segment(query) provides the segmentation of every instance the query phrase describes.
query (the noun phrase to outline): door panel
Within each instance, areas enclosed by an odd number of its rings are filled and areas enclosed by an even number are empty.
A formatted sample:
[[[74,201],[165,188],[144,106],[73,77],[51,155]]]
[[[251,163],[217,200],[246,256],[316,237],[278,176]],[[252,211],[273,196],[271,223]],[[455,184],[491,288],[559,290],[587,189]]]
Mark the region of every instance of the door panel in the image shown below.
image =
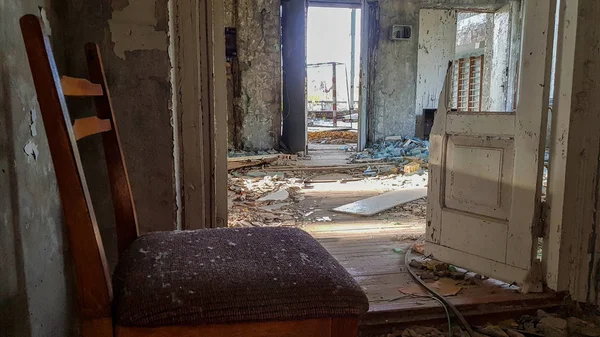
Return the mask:
[[[426,254],[431,254],[437,259],[498,279],[523,285],[522,291],[542,291],[539,263],[536,259],[537,239],[534,234],[538,221],[546,132],[550,73],[549,68],[551,63],[555,4],[550,0],[531,0],[524,3],[523,41],[517,111],[512,113],[474,112],[450,112],[449,99],[451,95],[453,68],[449,68],[439,102],[439,106],[430,140],[430,165]]]
[[[478,113],[448,113],[447,118],[446,132],[449,134],[458,135],[481,136],[502,136],[513,137],[515,133],[515,115],[512,113],[490,113],[480,112]]]
[[[449,247],[457,247],[457,249],[468,253],[504,263],[505,261],[504,248],[506,244],[506,238],[508,230],[507,222],[490,218],[478,217],[468,213],[455,211],[445,208],[442,212],[442,217],[448,219],[452,219],[452,230],[447,230],[442,233],[442,245]]]
[[[514,144],[513,140],[483,138],[479,137],[448,136],[445,171],[446,176],[444,197],[446,208],[464,211],[474,214],[504,220],[509,220],[512,192],[511,185],[514,167]]]

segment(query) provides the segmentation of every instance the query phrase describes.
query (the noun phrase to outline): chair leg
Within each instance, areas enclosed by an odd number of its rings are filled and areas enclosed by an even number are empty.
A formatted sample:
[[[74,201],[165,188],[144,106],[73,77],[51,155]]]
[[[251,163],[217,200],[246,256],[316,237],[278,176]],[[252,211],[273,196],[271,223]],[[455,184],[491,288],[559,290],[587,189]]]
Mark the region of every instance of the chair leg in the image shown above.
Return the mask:
[[[111,318],[105,318],[101,319],[82,319],[82,337],[114,337],[113,327],[113,323]]]
[[[332,321],[331,333],[331,337],[358,337],[358,333],[359,317],[344,317],[342,318],[333,318]]]

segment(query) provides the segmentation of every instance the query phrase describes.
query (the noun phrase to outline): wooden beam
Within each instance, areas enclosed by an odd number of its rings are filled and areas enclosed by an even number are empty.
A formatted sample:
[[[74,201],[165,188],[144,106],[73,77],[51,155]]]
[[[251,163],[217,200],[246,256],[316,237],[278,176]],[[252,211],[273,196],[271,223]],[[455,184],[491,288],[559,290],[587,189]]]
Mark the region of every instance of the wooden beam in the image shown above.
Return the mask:
[[[180,145],[181,172],[176,172],[180,176],[182,193],[181,205],[183,209],[180,227],[187,229],[227,226],[227,159],[226,85],[223,10],[223,1],[211,0],[183,0],[174,3],[174,24],[178,35],[175,41],[175,78],[174,82],[178,111],[177,116],[179,122],[177,126],[180,138],[176,145]]]
[[[515,170],[512,181],[512,205],[519,205],[520,212],[511,212],[507,239],[511,247],[519,247],[515,249],[508,249],[506,255],[506,264],[525,269],[530,269],[537,253],[537,239],[532,240],[531,235],[535,226],[539,224],[539,210],[541,202],[542,178],[547,128],[549,93],[554,30],[554,14],[556,10],[555,3],[547,0],[527,0],[524,5],[523,17],[524,23],[522,35],[523,43],[521,58],[521,79],[515,126]]]

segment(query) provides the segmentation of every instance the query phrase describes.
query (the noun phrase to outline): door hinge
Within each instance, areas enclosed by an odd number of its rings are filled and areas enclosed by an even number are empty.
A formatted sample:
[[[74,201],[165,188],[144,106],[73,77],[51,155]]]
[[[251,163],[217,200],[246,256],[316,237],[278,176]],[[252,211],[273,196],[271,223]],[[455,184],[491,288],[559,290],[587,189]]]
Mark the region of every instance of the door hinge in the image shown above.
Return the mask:
[[[537,221],[533,232],[534,237],[541,238],[545,236],[547,230],[548,210],[548,205],[546,201],[540,201],[538,205],[539,205]]]

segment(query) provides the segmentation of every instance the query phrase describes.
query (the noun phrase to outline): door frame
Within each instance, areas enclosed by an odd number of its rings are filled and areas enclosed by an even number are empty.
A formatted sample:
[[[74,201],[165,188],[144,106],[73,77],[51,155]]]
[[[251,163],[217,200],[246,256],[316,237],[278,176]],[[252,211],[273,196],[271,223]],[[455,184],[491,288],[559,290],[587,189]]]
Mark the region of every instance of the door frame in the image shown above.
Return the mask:
[[[445,182],[446,142],[448,135],[446,128],[447,94],[449,87],[449,74],[440,99],[440,106],[434,126],[437,134],[432,134],[432,146],[436,145],[437,149],[431,155],[429,206],[428,210],[427,239],[426,251],[447,262],[470,261],[463,266],[478,272],[510,282],[515,281],[521,284],[523,292],[542,291],[543,276],[540,262],[536,260],[537,238],[539,232],[543,166],[547,126],[550,79],[554,31],[555,2],[551,0],[528,0],[523,9],[523,22],[519,101],[516,114],[481,113],[468,117],[480,119],[487,124],[494,118],[513,117],[507,125],[514,127],[514,162],[512,166],[511,191],[511,204],[507,216],[507,232],[503,259],[494,260],[461,250],[453,246],[443,246],[440,240],[443,212],[452,212],[445,205]],[[478,131],[469,131],[468,135],[485,136]],[[469,220],[478,216],[465,216],[465,224]],[[457,113],[448,114],[449,118],[453,115],[461,116]]]
[[[544,233],[543,263],[548,287],[558,292],[568,292],[575,301],[598,304],[599,286],[599,257],[600,245],[598,233],[600,220],[600,199],[599,195],[600,167],[599,161],[600,149],[600,98],[597,81],[600,76],[600,59],[596,48],[600,42],[600,26],[596,23],[600,13],[600,7],[596,0],[559,0],[559,20],[556,74],[555,102],[553,106],[549,172],[546,227]]]
[[[360,0],[360,2],[353,0],[344,1],[328,0],[319,0],[317,1],[305,0],[306,5],[305,9],[304,46],[306,51],[308,42],[307,35],[307,23],[308,7],[315,7],[345,8],[354,9],[361,9],[361,30],[360,34],[361,48],[359,52],[360,76],[360,80],[359,84],[360,90],[360,96],[358,100],[359,129],[358,151],[363,151],[367,144],[366,104],[365,95],[368,94],[368,71],[365,70],[367,55],[368,38],[367,40],[364,35],[369,33],[366,29],[365,22],[368,18],[365,14],[366,0]],[[308,111],[306,99],[306,90],[307,76],[306,71],[304,71],[302,80],[304,84],[304,89],[302,93],[304,97],[305,116],[304,133],[304,151],[308,153],[308,123],[305,121],[308,116]],[[283,74],[284,92],[288,82],[291,87],[294,83],[298,83],[300,79],[296,78],[298,71],[290,76],[286,76],[286,67],[284,61],[283,70]],[[290,135],[286,135],[286,125],[284,118],[283,132],[283,140],[290,144],[297,141],[298,134]],[[283,26],[284,22],[282,20],[282,31],[285,34],[287,27]],[[304,64],[306,70],[307,56],[305,52]],[[291,101],[288,94],[284,94],[284,98]],[[284,116],[288,114],[284,102]],[[282,51],[285,60],[285,44]],[[290,124],[287,129],[293,128],[294,127]],[[294,150],[298,149],[298,146],[294,146]],[[296,95],[298,95],[298,90],[295,89]],[[289,0],[293,2],[299,0]]]
[[[176,160],[175,171],[178,196],[176,204],[178,211],[177,229],[195,229],[227,226],[227,105],[224,21],[224,8],[222,0],[182,0],[169,2],[171,17],[171,42],[169,51],[172,64],[173,107],[174,149]]]

